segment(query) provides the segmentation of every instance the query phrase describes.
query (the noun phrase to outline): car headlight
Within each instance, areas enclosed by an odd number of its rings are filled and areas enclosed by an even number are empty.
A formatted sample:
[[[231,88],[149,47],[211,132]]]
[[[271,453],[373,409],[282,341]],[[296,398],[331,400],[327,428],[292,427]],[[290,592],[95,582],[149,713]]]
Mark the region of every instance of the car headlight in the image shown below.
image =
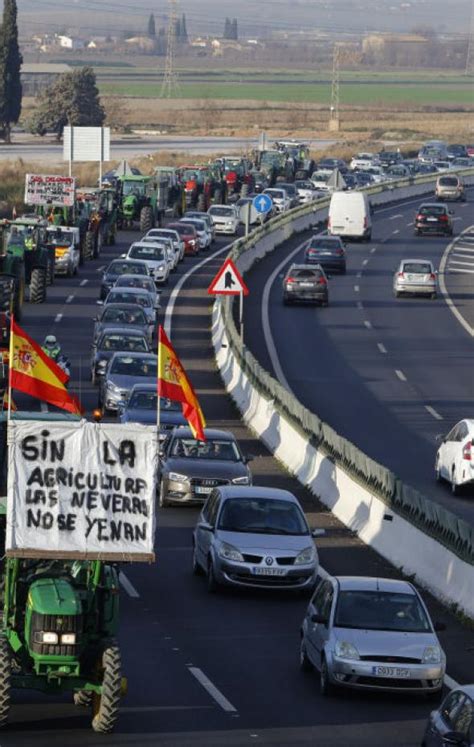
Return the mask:
[[[336,641],[335,652],[336,656],[346,659],[355,660],[359,660],[360,658],[359,654],[356,648],[352,643],[345,641]]]
[[[165,270],[165,266],[164,265],[160,265],[157,267],[157,271],[159,272],[163,272]]]
[[[244,558],[238,549],[233,546],[225,542],[221,544],[221,545],[218,551],[219,556],[224,559],[236,562],[244,562]]]
[[[303,564],[308,564],[313,562],[315,558],[315,550],[314,546],[309,546],[299,553],[296,557],[294,561],[294,565]]]
[[[53,632],[43,632],[40,634],[41,638],[41,642],[47,644],[57,644],[59,639],[58,638],[58,634]]]
[[[178,482],[182,482],[188,480],[188,476],[178,473],[174,472],[170,472],[168,476],[170,480]]]
[[[244,476],[240,477],[234,478],[232,480],[232,484],[237,485],[249,485],[250,481],[248,476]]]
[[[75,645],[76,643],[76,634],[74,633],[68,633],[66,634],[62,634],[61,637],[61,644],[68,645]]]
[[[441,661],[441,648],[437,645],[433,645],[431,646],[427,646],[423,652],[422,663],[435,664],[439,664]]]
[[[112,382],[110,381],[108,381],[106,386],[109,391],[117,394],[121,392],[121,389]]]
[[[107,366],[108,360],[106,360],[108,359],[98,360],[96,366],[98,370],[100,370],[104,371]]]

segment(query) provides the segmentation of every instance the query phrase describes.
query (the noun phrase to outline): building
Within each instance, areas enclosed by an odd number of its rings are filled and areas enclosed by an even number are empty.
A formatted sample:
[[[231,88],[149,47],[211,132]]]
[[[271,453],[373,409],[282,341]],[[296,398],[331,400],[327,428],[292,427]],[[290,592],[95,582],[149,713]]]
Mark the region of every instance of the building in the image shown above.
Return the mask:
[[[72,68],[66,64],[40,63],[23,63],[21,70],[21,80],[23,88],[23,95],[28,96],[35,96],[47,87],[53,83],[58,76],[67,72],[71,72]]]
[[[76,38],[64,35],[57,35],[56,38],[58,43],[60,47],[74,51],[84,49],[85,44],[83,40]]]

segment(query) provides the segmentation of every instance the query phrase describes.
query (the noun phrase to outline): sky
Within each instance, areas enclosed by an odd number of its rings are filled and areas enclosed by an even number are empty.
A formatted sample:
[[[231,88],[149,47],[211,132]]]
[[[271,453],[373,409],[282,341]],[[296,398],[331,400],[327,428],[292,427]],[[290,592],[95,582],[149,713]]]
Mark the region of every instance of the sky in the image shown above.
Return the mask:
[[[179,12],[186,14],[188,33],[194,35],[206,33],[221,35],[226,16],[238,18],[240,35],[268,37],[275,33],[287,30],[296,31],[362,32],[367,31],[408,31],[418,26],[428,26],[441,33],[465,34],[470,24],[472,0],[237,0],[178,0]],[[167,0],[137,0],[132,3],[128,0],[69,0],[66,5],[55,0],[17,0],[19,14],[20,28],[26,32],[56,30],[60,27],[72,27],[86,34],[119,33],[122,29],[144,29],[149,13],[154,12],[158,27],[165,24],[168,5]]]

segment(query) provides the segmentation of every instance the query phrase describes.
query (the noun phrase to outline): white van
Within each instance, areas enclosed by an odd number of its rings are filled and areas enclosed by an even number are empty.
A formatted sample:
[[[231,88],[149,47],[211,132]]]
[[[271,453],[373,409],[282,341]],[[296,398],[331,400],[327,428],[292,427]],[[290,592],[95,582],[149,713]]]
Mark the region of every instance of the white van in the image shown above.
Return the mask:
[[[371,237],[372,226],[370,206],[368,195],[362,192],[352,191],[337,191],[332,194],[329,208],[328,227],[328,233],[331,235],[337,235],[346,238],[360,239],[369,241]]]

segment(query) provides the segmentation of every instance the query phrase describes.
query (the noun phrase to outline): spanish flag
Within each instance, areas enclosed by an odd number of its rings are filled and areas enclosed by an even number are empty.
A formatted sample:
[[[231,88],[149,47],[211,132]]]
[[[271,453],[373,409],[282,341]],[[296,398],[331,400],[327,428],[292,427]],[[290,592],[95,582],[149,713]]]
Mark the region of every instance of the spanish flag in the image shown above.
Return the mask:
[[[3,410],[8,410],[8,391],[4,391],[3,402]],[[17,408],[12,398],[11,405],[11,411],[13,412],[17,410]]]
[[[26,332],[18,326],[12,317],[10,339],[10,388],[21,391],[74,414],[82,414],[82,408],[76,397],[69,395],[64,384],[69,380],[67,374],[51,359],[46,355],[38,344],[32,340]]]
[[[205,441],[204,429],[206,425],[197,397],[184,369],[161,324],[159,330],[158,359],[158,395],[182,403],[182,413],[188,422],[194,437],[201,441]]]

